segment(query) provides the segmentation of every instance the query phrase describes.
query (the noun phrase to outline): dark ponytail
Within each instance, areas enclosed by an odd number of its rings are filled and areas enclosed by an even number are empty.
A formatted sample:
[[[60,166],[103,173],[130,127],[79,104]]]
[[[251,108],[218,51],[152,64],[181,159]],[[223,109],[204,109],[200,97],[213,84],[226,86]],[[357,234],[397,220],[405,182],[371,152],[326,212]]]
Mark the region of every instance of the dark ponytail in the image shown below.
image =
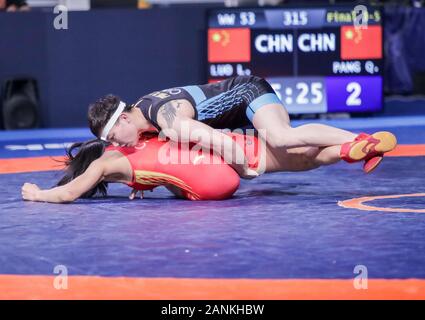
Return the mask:
[[[65,174],[57,184],[57,186],[65,185],[85,172],[91,163],[102,156],[105,150],[106,143],[98,139],[96,139],[72,144],[66,151],[67,155],[65,162],[66,167]],[[107,182],[101,182],[93,188],[82,195],[81,198],[89,198],[99,193],[103,196],[107,195]]]

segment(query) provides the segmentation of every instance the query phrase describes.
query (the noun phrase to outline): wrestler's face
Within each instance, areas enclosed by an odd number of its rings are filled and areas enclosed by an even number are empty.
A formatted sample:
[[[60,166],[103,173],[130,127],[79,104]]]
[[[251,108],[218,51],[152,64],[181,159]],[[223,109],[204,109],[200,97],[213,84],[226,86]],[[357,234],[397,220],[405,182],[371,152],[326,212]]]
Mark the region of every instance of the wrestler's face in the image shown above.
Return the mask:
[[[108,135],[107,140],[116,146],[135,146],[138,142],[139,135],[138,133],[138,129],[134,123],[128,115],[124,113],[119,118],[114,126],[113,126]]]

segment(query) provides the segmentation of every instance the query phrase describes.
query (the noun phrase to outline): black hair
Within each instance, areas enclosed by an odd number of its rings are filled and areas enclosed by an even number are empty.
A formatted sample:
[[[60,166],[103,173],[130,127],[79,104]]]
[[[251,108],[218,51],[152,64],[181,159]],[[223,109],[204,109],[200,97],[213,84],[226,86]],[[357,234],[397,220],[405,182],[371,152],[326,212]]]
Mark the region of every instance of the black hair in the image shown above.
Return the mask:
[[[121,100],[118,96],[109,94],[104,97],[89,105],[88,114],[88,118],[89,126],[91,131],[95,136],[99,138],[101,134],[101,130],[105,127],[108,121],[117,109]],[[123,112],[130,112],[134,105],[129,104],[124,108]]]
[[[57,186],[65,185],[85,172],[91,163],[102,156],[107,145],[106,143],[98,139],[95,139],[84,142],[78,142],[73,144],[68,148],[66,149],[67,159],[64,161],[66,166],[65,174],[57,184]],[[105,182],[100,182],[90,190],[84,193],[81,197],[84,198],[90,198],[97,194],[104,196],[106,196],[108,184]]]

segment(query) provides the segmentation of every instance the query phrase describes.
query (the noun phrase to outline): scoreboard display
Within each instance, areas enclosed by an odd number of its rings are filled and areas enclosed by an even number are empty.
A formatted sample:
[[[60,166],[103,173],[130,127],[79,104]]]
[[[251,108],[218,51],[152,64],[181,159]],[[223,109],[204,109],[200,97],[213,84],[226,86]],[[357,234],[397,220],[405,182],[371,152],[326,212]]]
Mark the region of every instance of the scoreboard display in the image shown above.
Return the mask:
[[[240,75],[256,75],[268,80],[290,114],[346,112],[375,112],[382,109],[383,101],[383,76],[382,12],[377,8],[361,6],[360,7],[345,7],[301,8],[287,8],[223,9],[210,11],[208,18],[208,71],[209,83]]]

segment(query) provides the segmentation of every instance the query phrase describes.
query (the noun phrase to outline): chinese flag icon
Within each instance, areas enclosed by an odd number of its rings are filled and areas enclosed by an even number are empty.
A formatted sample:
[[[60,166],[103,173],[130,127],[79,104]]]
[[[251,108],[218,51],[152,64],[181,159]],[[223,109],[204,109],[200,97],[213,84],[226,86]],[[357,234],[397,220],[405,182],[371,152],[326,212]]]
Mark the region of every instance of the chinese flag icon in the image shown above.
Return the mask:
[[[217,62],[249,62],[251,58],[250,37],[250,29],[243,28],[227,29],[208,29],[208,61],[212,63]]]
[[[363,28],[362,27],[346,26],[341,26],[341,60],[362,59],[378,59],[382,58],[382,30],[381,26],[367,26]]]

